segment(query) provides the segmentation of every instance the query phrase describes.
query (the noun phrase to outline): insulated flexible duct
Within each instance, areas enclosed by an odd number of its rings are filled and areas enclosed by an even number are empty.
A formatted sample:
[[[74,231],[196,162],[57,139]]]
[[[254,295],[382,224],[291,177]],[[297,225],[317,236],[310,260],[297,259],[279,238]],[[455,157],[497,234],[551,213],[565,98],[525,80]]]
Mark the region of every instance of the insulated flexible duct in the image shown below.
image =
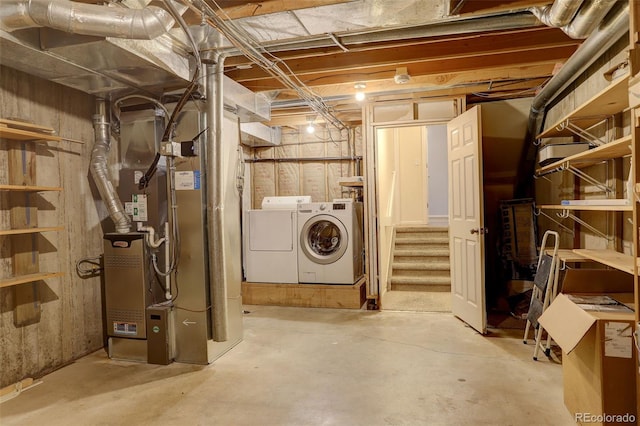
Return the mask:
[[[92,151],[90,165],[90,171],[102,199],[106,206],[110,216],[114,223],[118,233],[128,233],[131,228],[131,221],[129,217],[125,212],[122,204],[114,189],[110,179],[107,163],[108,154],[110,149],[110,139],[109,124],[106,119],[105,112],[105,104],[104,100],[97,100],[97,106],[98,112],[93,117],[93,121],[95,136],[95,143]]]
[[[530,8],[531,12],[542,22],[546,25],[560,28],[570,37],[576,39],[583,39],[589,36],[601,22],[615,4],[617,0],[587,0],[583,2],[580,0],[556,0],[553,5],[540,8]]]
[[[132,39],[153,39],[167,32],[173,26],[175,21],[167,11],[159,7],[151,6],[141,9],[133,9],[81,3],[65,0],[3,0],[0,10],[0,28],[10,32],[19,29],[38,27],[47,27],[71,33],[104,37],[112,37]]]
[[[591,35],[568,60],[559,71],[536,96],[532,102],[525,139],[525,147],[518,171],[516,197],[525,197],[531,194],[531,180],[534,172],[537,149],[534,143],[537,134],[540,129],[544,112],[547,105],[567,87],[576,77],[580,75],[628,32],[629,24],[629,5],[627,4],[611,15],[605,24],[595,31]]]

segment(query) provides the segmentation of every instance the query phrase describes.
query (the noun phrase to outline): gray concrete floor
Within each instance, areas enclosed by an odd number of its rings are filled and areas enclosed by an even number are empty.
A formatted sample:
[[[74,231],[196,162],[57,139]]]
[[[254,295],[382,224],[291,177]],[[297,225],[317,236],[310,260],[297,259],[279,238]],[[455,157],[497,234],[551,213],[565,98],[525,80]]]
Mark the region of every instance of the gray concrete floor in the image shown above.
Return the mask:
[[[1,425],[368,425],[551,425],[558,426],[574,424],[562,401],[561,365],[546,359],[536,362],[531,359],[532,347],[523,345],[520,330],[495,330],[487,336],[481,336],[448,313],[382,312],[254,306],[246,306],[244,341],[210,366],[178,364],[159,366],[109,360],[104,351],[99,351],[42,378],[41,384],[0,405]]]

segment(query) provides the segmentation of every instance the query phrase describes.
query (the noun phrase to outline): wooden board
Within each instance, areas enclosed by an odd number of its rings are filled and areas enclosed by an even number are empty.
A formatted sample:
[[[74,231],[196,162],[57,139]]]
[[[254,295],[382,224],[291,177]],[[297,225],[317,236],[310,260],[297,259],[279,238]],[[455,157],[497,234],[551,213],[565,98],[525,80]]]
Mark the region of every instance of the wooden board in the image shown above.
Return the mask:
[[[627,156],[631,154],[631,136],[629,135],[598,147],[567,157],[535,170],[538,175],[551,171],[560,167],[567,162],[574,167],[580,168],[588,166],[601,161]]]
[[[56,231],[60,231],[65,228],[61,226],[57,226],[55,227],[40,227],[26,228],[18,229],[0,230],[0,236],[13,235],[17,235],[37,233],[46,232]]]
[[[580,255],[593,260],[597,262],[628,273],[633,274],[634,265],[633,264],[633,256],[624,254],[613,250],[603,250],[581,249],[575,249],[574,252]]]
[[[53,128],[39,125],[22,121],[12,120],[10,119],[0,118],[0,124],[4,125],[7,127],[37,132],[52,134],[56,132]]]
[[[551,126],[545,131],[538,135],[537,139],[544,138],[566,136],[573,136],[573,133],[567,129],[560,130],[563,123],[569,120],[578,126],[583,129],[587,129],[601,121],[607,116],[622,112],[622,111],[629,107],[628,88],[629,75],[626,75],[615,80],[608,86],[573,111]]]
[[[563,261],[569,263],[573,263],[592,262],[593,260],[584,256],[578,254],[572,249],[558,249],[558,258]],[[544,252],[551,256],[553,253],[553,249],[548,249]]]
[[[52,191],[62,191],[62,187],[52,187],[33,185],[20,185],[0,184],[0,191],[20,191],[29,192]]]
[[[366,289],[364,276],[355,285],[297,284],[257,283],[242,282],[242,296],[244,304],[282,306],[309,307],[354,309],[360,309],[366,301]]]
[[[633,211],[633,205],[541,205],[539,208],[549,210],[572,210],[595,211]]]
[[[30,274],[0,279],[0,288],[5,287],[9,287],[27,283],[31,283],[61,276],[64,274],[61,272],[40,272],[38,273]]]

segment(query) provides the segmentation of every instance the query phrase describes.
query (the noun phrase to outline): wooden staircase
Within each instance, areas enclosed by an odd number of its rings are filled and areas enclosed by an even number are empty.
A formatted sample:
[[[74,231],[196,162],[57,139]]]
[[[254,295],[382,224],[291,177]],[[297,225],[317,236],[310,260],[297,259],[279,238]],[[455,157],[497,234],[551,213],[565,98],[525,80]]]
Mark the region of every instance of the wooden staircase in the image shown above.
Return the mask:
[[[390,278],[390,290],[449,292],[451,283],[450,274],[448,228],[444,227],[416,226],[404,226],[395,228],[395,241],[392,264],[392,270]]]

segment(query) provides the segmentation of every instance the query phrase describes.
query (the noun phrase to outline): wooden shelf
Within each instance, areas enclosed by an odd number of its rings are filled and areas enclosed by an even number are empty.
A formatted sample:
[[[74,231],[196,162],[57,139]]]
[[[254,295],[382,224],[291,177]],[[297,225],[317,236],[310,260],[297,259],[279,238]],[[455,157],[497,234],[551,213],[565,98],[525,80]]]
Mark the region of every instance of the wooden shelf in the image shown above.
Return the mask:
[[[0,230],[0,236],[9,235],[15,235],[46,232],[56,231],[60,231],[65,228],[61,226],[56,227],[44,227],[32,228],[18,229]]]
[[[603,250],[581,249],[574,249],[575,253],[582,256],[600,263],[625,272],[632,274],[634,273],[634,260],[633,256],[624,254],[613,250]]]
[[[52,191],[62,191],[63,187],[49,187],[45,186],[23,185],[14,185],[0,184],[0,191],[18,191],[29,192]]]
[[[601,121],[604,117],[621,112],[629,107],[628,88],[629,75],[618,78],[612,82],[604,89],[567,115],[536,137],[541,138],[571,136],[574,134],[568,129],[559,130],[565,122],[570,121],[582,129],[587,129]]]
[[[594,164],[598,162],[631,155],[631,147],[632,137],[629,135],[614,141],[586,151],[562,159],[547,165],[536,170],[536,174],[539,175],[557,169],[567,162],[572,166],[579,168],[586,167]]]
[[[559,249],[557,253],[559,259],[567,263],[575,263],[590,262],[593,260],[577,253],[572,249]],[[553,249],[548,249],[544,252],[550,256],[553,254]]]
[[[595,211],[633,211],[633,205],[541,205],[539,208],[549,210],[572,210]]]
[[[0,137],[8,140],[25,141],[60,141],[63,139],[60,137],[55,135],[49,134],[14,128],[8,127],[0,126]]]
[[[43,272],[37,273],[24,275],[13,277],[8,278],[0,279],[0,288],[5,287],[13,286],[21,284],[33,282],[62,276],[64,274],[61,272],[51,272],[47,273]]]

